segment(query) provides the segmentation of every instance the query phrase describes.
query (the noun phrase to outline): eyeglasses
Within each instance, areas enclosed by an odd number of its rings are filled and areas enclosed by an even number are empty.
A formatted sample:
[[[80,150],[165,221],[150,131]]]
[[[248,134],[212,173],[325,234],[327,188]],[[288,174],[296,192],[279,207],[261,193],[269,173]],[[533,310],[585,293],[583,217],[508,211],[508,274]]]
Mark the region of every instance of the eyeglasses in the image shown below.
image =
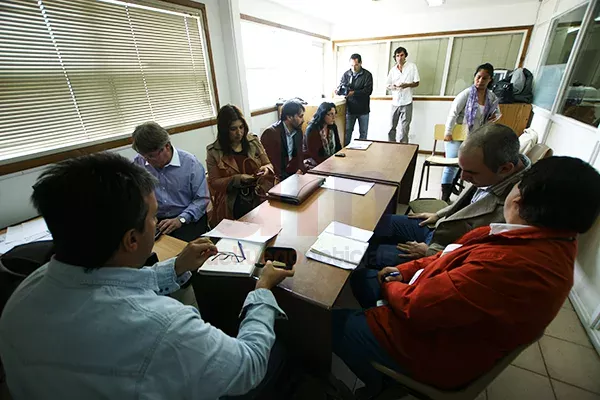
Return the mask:
[[[236,254],[232,252],[218,252],[217,254],[210,259],[210,261],[218,260],[221,261],[225,261],[231,259],[236,261],[234,262],[240,263],[245,260],[246,260],[246,256],[239,256]]]
[[[143,158],[147,160],[152,160],[157,159],[164,150],[165,150],[166,146],[166,145],[161,148],[151,153],[150,153],[143,155]]]

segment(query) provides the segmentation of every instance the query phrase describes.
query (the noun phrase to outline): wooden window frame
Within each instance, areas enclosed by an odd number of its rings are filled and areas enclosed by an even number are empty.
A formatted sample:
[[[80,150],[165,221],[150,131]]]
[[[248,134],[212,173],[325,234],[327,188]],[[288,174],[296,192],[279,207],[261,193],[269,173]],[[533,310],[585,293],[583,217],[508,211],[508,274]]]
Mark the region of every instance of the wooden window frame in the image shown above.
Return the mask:
[[[468,37],[471,35],[479,35],[487,33],[498,33],[516,31],[523,31],[525,35],[522,51],[519,58],[518,67],[522,69],[528,50],[534,25],[522,25],[514,26],[493,28],[447,31],[431,32],[415,34],[410,34],[353,39],[332,40],[332,49],[335,60],[337,66],[337,50],[340,44],[368,42],[390,42],[398,40],[407,40],[431,37],[447,37],[451,38],[459,36]],[[426,96],[413,96],[413,101],[453,101],[456,96],[449,96],[430,95]],[[391,100],[393,96],[371,96],[371,100]]]
[[[126,146],[132,143],[131,136],[123,138],[113,139],[108,141],[96,144],[78,147],[73,149],[61,151],[36,157],[35,155],[31,158],[0,165],[0,176],[6,175],[42,166],[62,161],[67,159]],[[189,0],[159,0],[159,2],[177,5],[199,10],[202,17],[202,26],[205,40],[210,73],[210,78],[214,95],[215,106],[218,112],[220,107],[216,76],[209,30],[208,25],[208,19],[205,4]],[[165,130],[171,135],[211,126],[216,125],[217,121],[215,117],[186,124],[168,128]],[[148,4],[142,1],[136,0],[126,0],[131,3],[144,5]]]

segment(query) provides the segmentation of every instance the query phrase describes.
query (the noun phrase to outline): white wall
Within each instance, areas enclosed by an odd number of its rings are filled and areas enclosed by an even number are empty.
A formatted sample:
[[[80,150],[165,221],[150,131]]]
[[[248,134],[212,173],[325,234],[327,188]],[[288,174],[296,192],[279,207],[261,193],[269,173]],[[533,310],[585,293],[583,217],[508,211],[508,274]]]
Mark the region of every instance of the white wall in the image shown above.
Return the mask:
[[[592,317],[600,305],[600,218],[589,233],[580,236],[578,254],[575,267],[574,280],[574,286],[570,296],[574,306],[579,316],[598,352],[600,353],[600,332],[590,328]],[[600,159],[597,155],[596,149],[600,146],[600,133],[598,129],[569,118],[558,115],[552,115],[547,111],[534,107],[534,117],[532,125],[540,134],[545,134],[545,143],[553,149],[555,154],[577,157],[594,165],[600,171]],[[547,0],[542,3],[534,31],[539,36],[532,40],[525,66],[534,72],[543,56],[545,43],[551,23],[551,19],[587,1],[583,0]]]
[[[278,121],[278,113],[276,111],[268,113],[252,117],[251,120],[252,125],[251,126],[251,132],[261,137],[263,131],[267,128],[273,124]]]
[[[240,13],[245,14],[262,19],[314,33],[322,35],[327,37],[331,37],[332,29],[332,25],[328,22],[302,13],[302,12],[294,10],[266,0],[239,0],[239,5]]]
[[[478,29],[508,26],[531,25],[535,23],[539,6],[538,0],[516,4],[503,5],[501,1],[496,4],[486,2],[483,6],[459,9],[450,9],[443,7],[429,9],[426,13],[416,13],[410,14],[375,12],[370,14],[360,13],[360,24],[355,20],[344,20],[333,25],[332,39],[336,40],[399,35],[456,30]]]

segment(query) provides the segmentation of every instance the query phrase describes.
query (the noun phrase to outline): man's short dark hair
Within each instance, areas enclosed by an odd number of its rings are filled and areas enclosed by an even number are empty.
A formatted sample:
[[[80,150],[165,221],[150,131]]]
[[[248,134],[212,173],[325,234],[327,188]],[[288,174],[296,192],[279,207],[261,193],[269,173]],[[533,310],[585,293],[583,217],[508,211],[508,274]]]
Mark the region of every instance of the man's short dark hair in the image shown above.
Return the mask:
[[[356,53],[355,53],[350,56],[350,59],[356,60],[358,63],[362,63],[362,59],[360,54]]]
[[[148,211],[148,206],[144,198],[154,190],[155,180],[149,173],[129,160],[117,154],[105,152],[70,159],[51,166],[41,174],[34,186],[31,198],[34,205],[44,218],[53,237],[57,259],[66,263],[88,268],[98,268],[104,266],[117,250],[123,237],[128,230],[133,229],[143,232]]]
[[[170,140],[168,132],[156,122],[146,122],[136,127],[132,135],[132,146],[135,151],[142,155],[154,152],[164,147]]]
[[[406,49],[406,48],[399,46],[401,47],[397,47],[394,52],[394,56],[393,57],[395,58],[397,54],[402,53],[404,53],[406,57],[408,57],[408,53]]]
[[[600,175],[597,170],[587,163],[577,158],[567,157],[552,157],[538,161],[530,170],[524,173],[521,181],[518,186],[521,197],[521,201],[519,205],[519,216],[532,225],[549,228],[574,231],[584,233],[590,229],[600,214]]]
[[[281,114],[281,121],[285,121],[288,116],[292,117],[305,111],[305,107],[297,100],[288,100],[283,104]]]
[[[476,148],[481,148],[483,153],[483,162],[492,172],[497,172],[501,166],[507,163],[511,163],[516,166],[519,161],[519,155],[520,145],[518,137],[514,131],[509,127],[501,124],[487,124],[468,134],[467,138],[460,148],[460,152],[466,152]]]

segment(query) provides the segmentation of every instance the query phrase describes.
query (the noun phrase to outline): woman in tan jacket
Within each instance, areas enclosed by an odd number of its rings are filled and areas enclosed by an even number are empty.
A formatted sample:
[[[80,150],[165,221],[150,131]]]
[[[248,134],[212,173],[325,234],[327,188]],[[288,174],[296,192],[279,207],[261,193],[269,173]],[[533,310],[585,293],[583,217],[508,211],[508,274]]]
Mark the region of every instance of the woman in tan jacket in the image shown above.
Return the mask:
[[[248,125],[241,111],[235,105],[226,105],[220,109],[217,118],[217,140],[207,147],[207,155],[208,183],[213,207],[213,211],[210,221],[212,227],[216,226],[222,219],[238,219],[262,202],[261,196],[274,185],[274,179],[273,168],[259,139],[253,134],[249,133]]]

